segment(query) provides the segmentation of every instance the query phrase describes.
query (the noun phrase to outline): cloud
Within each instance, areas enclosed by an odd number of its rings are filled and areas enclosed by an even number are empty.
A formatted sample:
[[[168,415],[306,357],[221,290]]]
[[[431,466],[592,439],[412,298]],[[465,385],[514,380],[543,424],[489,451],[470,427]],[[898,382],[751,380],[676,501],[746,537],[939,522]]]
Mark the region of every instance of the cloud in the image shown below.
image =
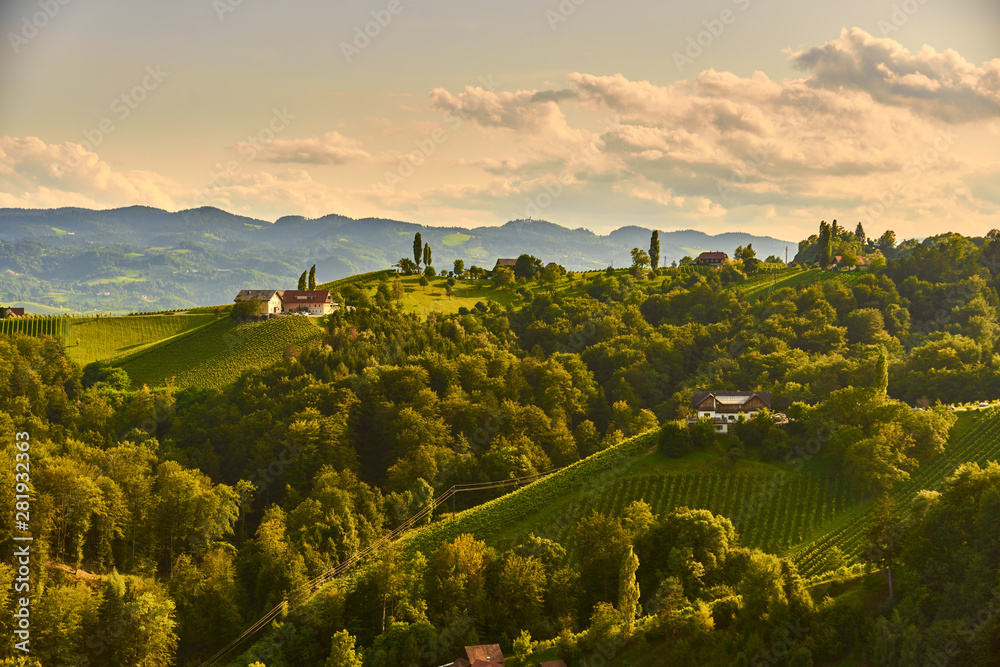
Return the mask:
[[[36,136],[20,137],[2,136],[0,140],[0,194],[0,206],[33,208],[71,206],[102,208],[127,204],[140,204],[173,209],[178,188],[169,180],[153,172],[142,170],[116,171],[95,153],[76,143],[48,144]]]
[[[345,136],[334,130],[320,136],[301,139],[289,139],[277,138],[264,145],[258,153],[258,159],[266,162],[279,163],[294,163],[318,165],[341,165],[353,162],[370,160],[372,156],[364,149],[360,141]],[[238,142],[233,146],[242,154],[249,154],[258,148],[246,142]]]
[[[881,103],[907,107],[950,123],[967,122],[1000,116],[1000,59],[993,59],[977,67],[951,48],[940,53],[926,44],[914,54],[893,39],[877,38],[858,28],[842,29],[840,37],[815,48],[790,52],[791,63],[800,70],[812,73],[808,80],[813,86],[835,90],[842,88],[865,91]]]

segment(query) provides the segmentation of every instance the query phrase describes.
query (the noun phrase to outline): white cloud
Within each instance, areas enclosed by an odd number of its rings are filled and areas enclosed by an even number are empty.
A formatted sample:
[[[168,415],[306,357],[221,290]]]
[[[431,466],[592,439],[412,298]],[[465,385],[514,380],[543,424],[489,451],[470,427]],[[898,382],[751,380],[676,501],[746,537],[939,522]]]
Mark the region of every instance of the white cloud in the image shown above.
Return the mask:
[[[976,66],[951,48],[940,53],[927,44],[914,54],[893,39],[877,38],[858,28],[842,29],[839,38],[812,49],[790,52],[792,65],[812,74],[807,81],[812,85],[833,90],[841,88],[864,91],[880,102],[910,108],[950,123],[966,122],[1000,116],[1000,57]]]
[[[242,154],[254,154],[262,161],[276,163],[294,163],[318,165],[341,165],[353,162],[370,160],[371,156],[364,148],[361,142],[335,131],[329,131],[320,136],[298,139],[277,138],[267,143],[258,151],[256,147],[246,142],[238,142],[233,146]]]

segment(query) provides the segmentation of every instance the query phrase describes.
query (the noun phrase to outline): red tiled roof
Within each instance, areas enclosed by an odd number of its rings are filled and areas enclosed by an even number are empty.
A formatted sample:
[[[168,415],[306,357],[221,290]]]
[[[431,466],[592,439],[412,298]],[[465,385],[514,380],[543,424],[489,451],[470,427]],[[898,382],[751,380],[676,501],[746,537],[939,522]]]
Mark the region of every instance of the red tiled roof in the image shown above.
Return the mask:
[[[329,290],[286,290],[277,292],[283,304],[304,304],[317,303],[322,304],[330,301],[330,294]]]
[[[727,253],[719,251],[708,251],[700,254],[697,259],[699,260],[720,259],[727,259],[728,257]]]

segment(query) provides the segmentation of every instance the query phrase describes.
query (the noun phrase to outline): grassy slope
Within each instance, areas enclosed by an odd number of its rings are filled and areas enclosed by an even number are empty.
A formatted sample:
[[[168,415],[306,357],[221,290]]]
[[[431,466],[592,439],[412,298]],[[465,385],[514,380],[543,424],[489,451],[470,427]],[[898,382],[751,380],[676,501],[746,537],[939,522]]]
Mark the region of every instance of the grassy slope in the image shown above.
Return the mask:
[[[268,366],[277,362],[282,358],[286,345],[300,346],[319,339],[323,334],[315,318],[283,317],[262,322],[237,325],[228,318],[219,319],[206,325],[142,349],[115,362],[128,372],[135,386],[162,386],[168,378],[174,377],[177,388],[191,386],[220,388],[234,381],[246,370]]]
[[[207,325],[216,319],[213,314],[198,315],[141,316],[105,318],[76,318],[70,319],[65,336],[66,353],[69,357],[81,365],[100,360],[108,360],[135,353],[147,346],[162,342],[179,334]]]

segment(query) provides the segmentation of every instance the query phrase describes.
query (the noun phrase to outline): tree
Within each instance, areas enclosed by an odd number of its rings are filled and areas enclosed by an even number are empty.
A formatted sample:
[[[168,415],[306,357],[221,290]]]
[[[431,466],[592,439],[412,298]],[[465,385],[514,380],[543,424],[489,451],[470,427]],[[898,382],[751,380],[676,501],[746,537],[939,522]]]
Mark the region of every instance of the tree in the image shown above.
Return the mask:
[[[888,369],[887,352],[886,348],[883,344],[880,348],[874,375],[874,387],[877,392],[883,395],[887,395],[888,377]]]
[[[298,280],[297,289],[303,291],[307,289],[308,271],[304,271],[301,275]]]
[[[417,232],[414,237],[413,244],[413,253],[414,261],[418,266],[421,262],[423,249],[423,245],[422,238],[420,232]]]
[[[314,264],[309,271],[308,280],[308,290],[316,290],[316,265]]]
[[[832,231],[830,225],[824,221],[821,221],[819,230],[818,245],[818,251],[817,260],[821,268],[825,269],[830,265],[832,258]]]
[[[655,271],[659,267],[660,253],[660,248],[658,231],[654,230],[651,235],[651,238],[649,250],[649,257],[651,264],[651,268]]]
[[[631,255],[633,264],[632,265],[634,270],[640,271],[644,268],[650,265],[650,257],[644,250],[637,248],[632,248]]]
[[[465,271],[464,262],[462,259],[455,259],[454,262],[454,272],[455,276],[459,277],[463,276]]]
[[[419,284],[426,292],[426,288],[429,284],[429,280],[427,276],[426,275],[422,275],[419,280]]]
[[[636,574],[639,564],[638,560],[630,544],[622,559],[619,578],[619,602],[618,607],[625,624],[625,634],[626,638],[631,636],[634,626],[636,611],[640,596],[640,590],[636,578]]]
[[[400,279],[397,275],[393,282],[392,291],[392,296],[394,300],[399,301],[402,299],[404,292],[402,284]]]
[[[756,252],[752,247],[752,243],[746,246],[745,248],[741,246],[736,249],[734,253],[734,258],[738,260],[747,260],[756,258]]]
[[[866,244],[867,240],[866,234],[863,227],[862,223],[859,221],[856,227],[855,232],[855,236],[860,243],[862,247]]]
[[[894,249],[896,244],[896,236],[893,230],[886,230],[878,240],[877,245],[884,255],[889,257]]]
[[[432,251],[429,243],[425,243],[423,251],[423,262],[426,267],[432,263]]]
[[[235,302],[230,313],[230,317],[234,320],[238,321],[243,320],[260,315],[261,307],[261,302],[251,299]]]
[[[355,638],[349,634],[346,630],[341,630],[333,635],[331,646],[331,651],[325,663],[327,667],[362,667],[363,663],[355,650]]]
[[[498,267],[493,273],[493,282],[496,287],[504,287],[513,283],[514,279],[514,274],[509,267]]]
[[[872,515],[873,520],[866,534],[867,548],[863,555],[864,560],[878,567],[884,567],[887,571],[890,600],[893,596],[893,589],[892,568],[902,549],[902,540],[904,532],[902,521],[895,503],[888,493],[884,493],[875,508]]]
[[[541,260],[529,254],[521,254],[516,261],[513,270],[513,274],[515,278],[523,278],[530,280],[543,270],[543,264]]]

